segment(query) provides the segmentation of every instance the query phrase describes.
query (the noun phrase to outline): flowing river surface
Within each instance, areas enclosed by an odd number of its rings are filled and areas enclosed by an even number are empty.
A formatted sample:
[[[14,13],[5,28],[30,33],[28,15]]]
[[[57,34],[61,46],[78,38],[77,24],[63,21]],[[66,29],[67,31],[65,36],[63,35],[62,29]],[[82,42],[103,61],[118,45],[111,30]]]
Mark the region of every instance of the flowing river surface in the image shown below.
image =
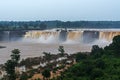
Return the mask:
[[[42,52],[50,52],[54,54],[57,54],[58,52],[58,48],[60,44],[46,44],[38,43],[21,42],[0,42],[0,45],[6,46],[6,48],[1,48],[0,51],[0,64],[3,63],[10,58],[11,52],[13,49],[19,49],[21,51],[20,56],[21,54],[21,58],[34,57],[38,56],[42,56]],[[61,44],[62,45],[64,46],[66,52],[71,54],[73,53],[82,51],[82,52],[86,51],[90,51],[91,47],[90,45],[86,45],[74,44]]]
[[[0,45],[5,46],[7,47],[5,48],[1,48],[0,51],[0,64],[4,63],[10,58],[11,52],[13,49],[19,49],[21,51],[20,56],[21,54],[21,59],[23,58],[32,57],[36,57],[44,55],[41,53],[46,52],[51,52],[53,54],[57,54],[58,52],[58,48],[60,45],[64,46],[65,52],[71,54],[75,53],[76,52],[90,52],[92,47],[92,45],[88,44],[53,44],[55,43],[51,44],[36,43],[34,42],[26,42],[22,41],[24,42],[20,41],[21,42],[17,41],[18,42],[14,41],[16,42],[0,42]],[[105,45],[101,44],[103,45],[99,45],[103,47],[104,46],[106,45],[104,44]]]
[[[65,52],[69,54],[72,54],[78,52],[90,52],[92,47],[92,45],[100,45],[98,46],[103,47],[110,44],[114,36],[119,35],[120,35],[120,29],[85,29],[78,29],[74,30],[70,29],[68,30],[54,29],[52,30],[40,30],[22,31],[1,31],[0,34],[0,46],[4,46],[7,48],[1,48],[0,51],[0,64],[2,64],[4,63],[10,58],[11,52],[14,49],[19,49],[21,53],[20,52],[21,58],[21,59],[29,57],[38,57],[44,55],[41,53],[45,52],[49,52],[53,54],[57,54],[58,53],[58,49],[60,45],[64,46]]]

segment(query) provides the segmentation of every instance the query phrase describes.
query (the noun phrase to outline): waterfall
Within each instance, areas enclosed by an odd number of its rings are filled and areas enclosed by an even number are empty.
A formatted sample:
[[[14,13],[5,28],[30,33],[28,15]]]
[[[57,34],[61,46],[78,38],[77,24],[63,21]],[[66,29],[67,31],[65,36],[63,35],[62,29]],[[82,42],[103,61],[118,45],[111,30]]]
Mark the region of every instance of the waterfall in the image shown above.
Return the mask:
[[[103,39],[108,41],[112,41],[112,40],[115,36],[120,35],[120,32],[105,32],[101,31],[99,35],[99,39]]]
[[[67,37],[67,42],[78,42],[82,41],[83,31],[69,31]]]
[[[99,30],[101,31],[95,30],[97,31],[93,30],[95,31],[89,30],[66,30],[68,31],[64,30],[57,30],[59,31],[53,30],[55,31],[51,30],[39,30],[37,31],[29,31],[25,33],[24,38],[27,39],[31,39],[31,41],[34,40],[41,43],[60,43],[58,42],[62,43],[60,42],[73,43],[81,43],[82,41],[82,43],[86,42],[84,43],[88,42],[87,43],[96,41],[97,40],[105,40],[109,42],[112,41],[113,37],[119,35],[120,35],[120,32],[118,31],[108,31],[110,30],[106,31],[102,30],[104,31]]]
[[[35,41],[35,38],[38,42],[45,43],[54,42],[58,42],[59,36],[59,32],[57,31],[28,31],[28,33],[27,31],[24,37],[24,38],[29,39],[34,39]]]

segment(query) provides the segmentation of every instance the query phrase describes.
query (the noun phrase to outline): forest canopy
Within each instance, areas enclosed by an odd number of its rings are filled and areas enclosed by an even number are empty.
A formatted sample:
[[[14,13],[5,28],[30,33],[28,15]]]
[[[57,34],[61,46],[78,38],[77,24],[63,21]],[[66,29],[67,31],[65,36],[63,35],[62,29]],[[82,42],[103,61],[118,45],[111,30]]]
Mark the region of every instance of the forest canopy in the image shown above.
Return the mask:
[[[51,29],[54,28],[120,28],[120,21],[70,21],[62,22],[64,21],[59,21],[55,20],[57,21],[0,21],[0,30],[34,30],[32,29],[37,30]]]

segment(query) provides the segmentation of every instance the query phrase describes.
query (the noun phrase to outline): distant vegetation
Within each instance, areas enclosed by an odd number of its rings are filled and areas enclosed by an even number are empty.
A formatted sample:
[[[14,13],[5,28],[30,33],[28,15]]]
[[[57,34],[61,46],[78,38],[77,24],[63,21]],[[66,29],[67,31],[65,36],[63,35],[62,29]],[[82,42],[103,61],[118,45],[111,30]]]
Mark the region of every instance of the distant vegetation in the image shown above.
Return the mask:
[[[46,29],[57,28],[120,28],[120,21],[65,21],[67,22],[59,21],[0,21],[0,30],[33,30],[31,29],[40,30]]]

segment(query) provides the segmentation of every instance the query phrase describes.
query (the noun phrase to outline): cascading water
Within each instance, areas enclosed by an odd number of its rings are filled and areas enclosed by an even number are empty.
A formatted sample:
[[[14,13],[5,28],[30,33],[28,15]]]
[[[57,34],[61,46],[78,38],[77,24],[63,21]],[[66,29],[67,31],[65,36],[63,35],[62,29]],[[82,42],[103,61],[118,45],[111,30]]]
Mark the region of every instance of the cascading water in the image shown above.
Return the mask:
[[[55,31],[51,30],[46,30],[48,31],[44,30],[46,31],[42,30],[44,31],[30,31],[26,32],[25,36],[23,37],[26,39],[33,39],[30,41],[35,40],[36,42],[45,43],[62,43],[60,42],[65,43],[75,43],[90,42],[94,42],[96,40],[105,40],[109,42],[112,41],[113,37],[119,35],[120,35],[120,32],[118,31],[108,31],[110,32],[106,31],[102,30],[104,31],[97,31],[93,30],[95,31],[89,30],[91,31],[87,30],[70,30],[72,31],[68,30],[67,31],[65,30],[58,30],[60,31],[54,30]]]
[[[66,43],[78,43],[82,41],[83,33],[83,31],[69,31],[67,36],[67,40]]]
[[[15,48],[20,49],[21,51],[21,57],[24,58],[36,56],[40,56],[41,54],[42,53],[47,51],[48,52],[53,53],[53,54],[57,52],[58,50],[57,51],[58,46],[63,45],[65,48],[65,52],[70,54],[78,52],[87,52],[91,51],[92,45],[99,45],[100,47],[104,47],[109,44],[112,40],[114,36],[120,35],[120,29],[113,30],[107,29],[73,29],[64,30],[58,29],[60,30],[53,29],[55,30],[42,30],[22,31],[24,30],[16,31],[1,31],[0,33],[0,37],[1,45],[6,46],[6,48],[2,49],[1,50],[0,58],[0,62],[4,63],[4,60],[8,60],[9,56],[6,56]],[[11,40],[14,42],[9,42],[9,40]],[[1,42],[4,41],[7,40],[7,42]],[[47,43],[48,44],[41,44],[43,43]],[[88,42],[87,44],[83,42]],[[48,43],[52,43],[53,44],[50,44]],[[15,41],[18,40],[18,42]],[[24,35],[24,40],[23,38]]]
[[[59,32],[57,31],[29,31],[28,33],[27,31],[24,37],[26,39],[32,39],[38,42],[43,43],[53,43],[53,42],[57,43],[59,39]]]
[[[114,37],[115,36],[120,35],[120,32],[100,32],[99,37],[100,40],[103,39],[107,41],[111,41]]]

